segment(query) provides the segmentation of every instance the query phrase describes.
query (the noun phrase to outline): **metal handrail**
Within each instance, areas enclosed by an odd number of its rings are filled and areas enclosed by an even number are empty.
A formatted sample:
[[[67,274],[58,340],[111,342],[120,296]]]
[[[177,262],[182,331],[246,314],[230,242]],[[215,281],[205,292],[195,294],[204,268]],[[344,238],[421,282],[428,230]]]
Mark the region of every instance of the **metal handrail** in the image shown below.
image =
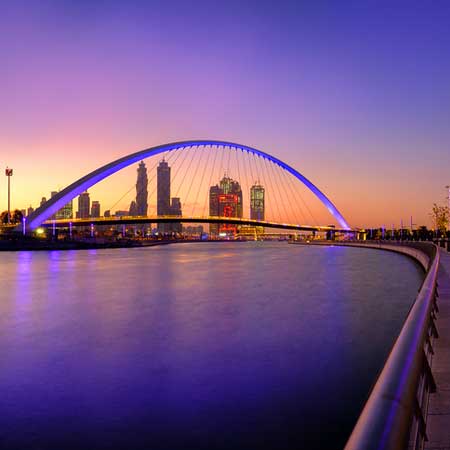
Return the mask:
[[[435,389],[434,381],[431,372],[429,359],[432,353],[431,341],[432,335],[437,336],[432,315],[435,308],[437,277],[439,262],[439,251],[435,244],[422,244],[430,246],[423,250],[431,258],[424,282],[382,370],[347,443],[345,449],[352,450],[423,448],[423,444],[426,439],[426,418],[429,392]]]

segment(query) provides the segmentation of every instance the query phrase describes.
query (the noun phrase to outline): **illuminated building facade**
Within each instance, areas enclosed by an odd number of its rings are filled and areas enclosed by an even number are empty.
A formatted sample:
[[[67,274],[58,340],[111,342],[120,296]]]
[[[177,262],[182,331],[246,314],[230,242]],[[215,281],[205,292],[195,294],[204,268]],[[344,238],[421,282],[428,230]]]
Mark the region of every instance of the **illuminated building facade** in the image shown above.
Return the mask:
[[[209,216],[232,217],[242,218],[243,205],[242,202],[242,191],[239,183],[226,175],[220,181],[219,185],[211,186],[209,194],[210,205]],[[210,235],[217,235],[225,232],[228,235],[235,235],[238,229],[238,225],[226,224],[210,224]]]
[[[209,196],[209,216],[219,216],[219,203],[220,187],[217,185],[210,187]],[[209,224],[210,235],[218,235],[219,226],[218,224]]]
[[[265,220],[265,191],[264,187],[257,183],[251,187],[250,192],[250,218],[253,220]]]
[[[67,204],[62,207],[56,214],[56,219],[72,219],[73,217],[73,202],[71,199]]]

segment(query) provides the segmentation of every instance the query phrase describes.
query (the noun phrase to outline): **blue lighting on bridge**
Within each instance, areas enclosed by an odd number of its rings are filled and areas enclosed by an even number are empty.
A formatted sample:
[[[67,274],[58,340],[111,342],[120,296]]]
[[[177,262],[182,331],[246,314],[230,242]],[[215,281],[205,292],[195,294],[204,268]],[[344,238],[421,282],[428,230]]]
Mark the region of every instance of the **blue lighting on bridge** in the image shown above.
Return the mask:
[[[139,151],[118,159],[97,169],[76,181],[51,198],[41,207],[36,209],[28,218],[28,227],[33,230],[38,227],[40,224],[53,215],[68,202],[100,181],[128,166],[146,158],[157,155],[161,153],[194,146],[207,148],[208,147],[228,147],[231,149],[246,151],[261,157],[272,162],[279,166],[299,180],[322,202],[339,223],[342,229],[350,229],[350,227],[342,215],[328,198],[310,181],[299,172],[287,164],[277,158],[257,149],[243,145],[231,142],[211,140],[195,140],[193,141],[184,141],[166,144]]]

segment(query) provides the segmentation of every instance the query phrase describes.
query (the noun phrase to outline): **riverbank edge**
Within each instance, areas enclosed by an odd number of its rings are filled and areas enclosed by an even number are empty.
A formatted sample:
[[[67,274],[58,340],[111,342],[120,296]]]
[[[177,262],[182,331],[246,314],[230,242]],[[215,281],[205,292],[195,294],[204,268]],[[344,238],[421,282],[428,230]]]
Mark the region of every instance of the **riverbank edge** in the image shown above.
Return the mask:
[[[450,441],[448,394],[449,363],[448,352],[449,343],[448,326],[449,311],[448,303],[449,285],[448,258],[446,271],[442,259],[442,250],[436,246],[428,254],[420,249],[421,242],[400,242],[396,244],[386,244],[379,242],[355,243],[338,243],[337,245],[393,251],[415,259],[425,269],[425,278],[413,305],[370,394],[345,447],[346,450],[401,448],[418,445],[422,448],[447,449]],[[335,245],[336,243],[316,242],[312,245]]]
[[[6,242],[0,242],[0,252],[37,251],[57,251],[80,250],[114,249],[123,248],[143,248],[170,244],[180,242],[176,240],[160,240],[162,241],[142,242],[129,241],[119,242],[107,242],[103,243],[95,242],[73,242],[75,241],[61,242],[56,244],[53,242],[41,242],[37,241],[23,242],[16,242],[12,241]]]

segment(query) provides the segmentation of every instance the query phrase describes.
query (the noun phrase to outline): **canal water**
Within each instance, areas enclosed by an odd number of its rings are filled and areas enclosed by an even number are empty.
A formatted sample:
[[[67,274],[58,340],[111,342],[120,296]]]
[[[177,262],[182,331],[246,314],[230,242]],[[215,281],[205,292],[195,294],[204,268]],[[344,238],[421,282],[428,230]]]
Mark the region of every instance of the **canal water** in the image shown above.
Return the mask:
[[[342,448],[407,314],[423,278],[422,270],[412,260],[394,253],[365,249],[290,245],[285,243],[191,243],[136,249],[0,253],[0,449],[247,449]]]

